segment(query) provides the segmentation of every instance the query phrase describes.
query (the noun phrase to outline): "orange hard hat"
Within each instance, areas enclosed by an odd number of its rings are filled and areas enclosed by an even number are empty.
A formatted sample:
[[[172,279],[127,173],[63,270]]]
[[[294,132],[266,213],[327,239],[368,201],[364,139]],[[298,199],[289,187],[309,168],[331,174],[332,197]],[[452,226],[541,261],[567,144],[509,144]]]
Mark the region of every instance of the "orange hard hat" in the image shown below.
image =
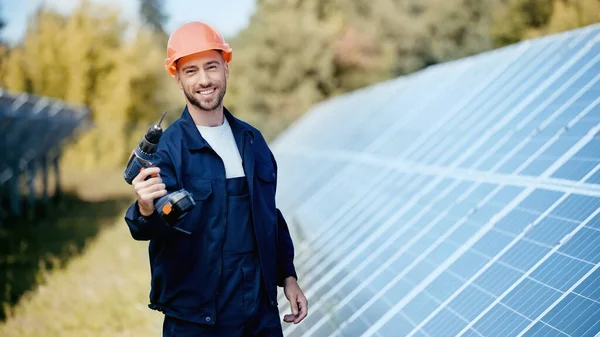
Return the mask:
[[[171,76],[175,76],[176,70],[175,61],[182,57],[196,53],[209,50],[217,50],[221,52],[225,61],[230,62],[232,55],[232,50],[228,43],[226,43],[222,35],[213,27],[205,23],[199,22],[191,22],[182,25],[178,28],[170,35],[167,46],[167,57],[165,60],[165,67]]]

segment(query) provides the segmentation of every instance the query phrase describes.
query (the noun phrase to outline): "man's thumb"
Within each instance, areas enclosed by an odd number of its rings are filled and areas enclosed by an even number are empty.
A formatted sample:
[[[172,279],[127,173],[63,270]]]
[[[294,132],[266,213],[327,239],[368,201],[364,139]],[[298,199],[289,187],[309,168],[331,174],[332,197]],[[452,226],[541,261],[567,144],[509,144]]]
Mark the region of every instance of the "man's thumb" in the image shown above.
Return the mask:
[[[298,315],[298,310],[297,295],[293,295],[290,301],[291,305],[291,307],[293,315]]]

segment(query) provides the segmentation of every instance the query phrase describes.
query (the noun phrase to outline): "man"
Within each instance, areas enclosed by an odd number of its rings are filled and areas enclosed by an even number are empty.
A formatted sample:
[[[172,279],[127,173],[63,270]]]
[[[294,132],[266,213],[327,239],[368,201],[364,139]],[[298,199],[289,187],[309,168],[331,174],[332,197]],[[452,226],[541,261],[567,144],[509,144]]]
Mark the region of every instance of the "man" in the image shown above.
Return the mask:
[[[284,316],[284,321],[297,324],[307,316],[307,301],[298,284],[293,260],[294,249],[285,219],[275,204],[277,164],[266,142],[258,130],[234,117],[223,105],[232,51],[219,32],[207,24],[193,21],[180,27],[169,37],[165,67],[184,93],[186,105],[180,118],[165,130],[158,147],[156,167],[143,170],[132,183],[137,199],[128,209],[125,218],[132,236],[135,240],[148,240],[152,280],[149,307],[164,313],[163,336],[283,336],[277,301],[277,286],[281,286],[290,304],[292,313]],[[169,227],[155,211],[154,200],[182,188],[191,193],[195,202],[193,209],[174,226],[183,231]]]

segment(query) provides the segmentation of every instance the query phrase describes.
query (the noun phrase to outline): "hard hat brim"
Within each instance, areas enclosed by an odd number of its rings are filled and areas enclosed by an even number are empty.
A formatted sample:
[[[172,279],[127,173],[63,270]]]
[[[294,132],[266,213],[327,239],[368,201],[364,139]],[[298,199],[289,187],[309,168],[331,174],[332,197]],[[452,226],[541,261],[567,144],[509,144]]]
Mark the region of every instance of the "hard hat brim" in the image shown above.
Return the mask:
[[[214,50],[219,51],[222,55],[225,62],[229,63],[232,58],[232,49],[226,44],[213,44],[200,49],[193,49],[177,53],[170,58],[165,59],[165,68],[170,75],[174,77],[177,70],[176,67],[176,61],[183,57],[210,50]]]

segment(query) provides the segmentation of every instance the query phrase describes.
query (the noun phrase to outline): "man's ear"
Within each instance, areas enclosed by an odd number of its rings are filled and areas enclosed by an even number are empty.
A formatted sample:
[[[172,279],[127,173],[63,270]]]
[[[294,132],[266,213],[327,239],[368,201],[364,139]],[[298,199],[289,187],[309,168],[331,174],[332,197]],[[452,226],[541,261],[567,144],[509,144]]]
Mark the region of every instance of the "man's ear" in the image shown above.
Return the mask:
[[[178,70],[176,70],[175,75],[176,81],[180,89],[180,90],[184,90],[183,89],[180,77]]]
[[[229,77],[229,70],[228,63],[226,62],[224,62],[224,64],[226,79],[230,78]]]

